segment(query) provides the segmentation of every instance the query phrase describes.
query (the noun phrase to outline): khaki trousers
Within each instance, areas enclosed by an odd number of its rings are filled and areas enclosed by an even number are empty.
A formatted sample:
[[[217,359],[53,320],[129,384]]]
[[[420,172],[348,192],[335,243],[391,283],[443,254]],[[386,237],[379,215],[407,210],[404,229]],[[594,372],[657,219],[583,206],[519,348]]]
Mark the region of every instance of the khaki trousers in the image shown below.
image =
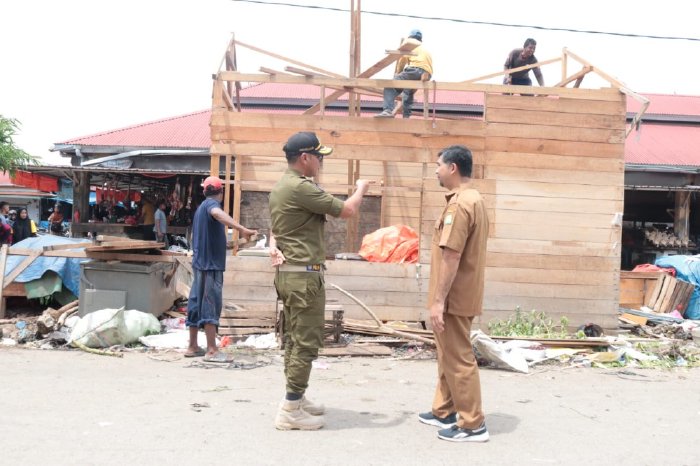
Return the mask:
[[[438,364],[438,381],[432,408],[432,412],[435,416],[443,418],[455,412],[459,414],[458,426],[467,429],[476,429],[483,423],[484,419],[482,408],[480,382],[478,368],[470,340],[470,334],[473,317],[460,316],[444,313],[445,328],[443,332],[435,334]]]
[[[284,342],[285,347],[284,362],[284,371],[286,379],[286,393],[304,394],[308,386],[313,360],[318,359],[319,349],[323,347],[325,299],[324,277],[322,273],[310,272],[285,272],[277,271],[275,282],[278,295],[283,304],[284,320]]]

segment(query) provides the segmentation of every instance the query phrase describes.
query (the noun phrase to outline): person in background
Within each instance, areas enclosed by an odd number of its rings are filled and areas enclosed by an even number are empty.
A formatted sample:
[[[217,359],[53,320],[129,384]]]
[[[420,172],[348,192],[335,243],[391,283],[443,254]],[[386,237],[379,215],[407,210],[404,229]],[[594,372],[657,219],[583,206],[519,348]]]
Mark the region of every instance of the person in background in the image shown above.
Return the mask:
[[[13,209],[9,211],[8,218],[9,225],[13,227],[15,222],[17,218],[17,211]]]
[[[517,68],[524,66],[538,63],[537,59],[534,55],[536,47],[536,41],[529,37],[525,42],[523,48],[514,49],[510,52],[504,65],[505,72],[510,69]],[[531,86],[532,82],[529,76],[530,69],[508,74],[504,77],[503,83],[507,85],[522,85]],[[539,66],[532,69],[540,86],[544,86],[544,80]]]
[[[18,217],[13,226],[13,245],[27,238],[36,236],[36,231],[37,231],[35,223],[28,216],[28,212],[26,208],[20,209]]]
[[[9,203],[8,203],[4,201],[0,202],[0,223],[7,224],[5,223],[9,224],[8,218],[10,210],[10,208]]]
[[[232,357],[218,350],[216,342],[216,333],[222,309],[222,298],[223,276],[226,265],[226,226],[238,230],[243,237],[249,238],[258,231],[246,228],[238,223],[221,208],[223,197],[223,184],[219,178],[211,176],[204,180],[203,185],[204,194],[206,198],[195,212],[192,241],[193,257],[192,261],[193,279],[188,301],[186,324],[189,330],[189,345],[185,357],[204,356],[203,361],[218,363],[231,363]],[[206,336],[207,346],[206,350],[198,346],[198,331],[202,327]]]
[[[146,240],[155,240],[154,230],[155,222],[155,209],[153,204],[149,197],[143,196],[142,201],[141,219],[143,239]]]
[[[414,28],[410,33],[408,38],[401,44],[412,43],[419,45],[412,50],[412,55],[404,55],[397,61],[395,72],[394,80],[404,80],[429,81],[433,73],[432,60],[431,54],[422,46],[422,32]],[[405,89],[385,88],[383,94],[383,111],[379,114],[375,115],[375,118],[394,118],[395,99],[401,92],[402,96],[402,110],[403,118],[410,118],[414,95],[417,89]]]
[[[8,203],[4,201],[0,201],[0,244],[12,244],[12,227],[11,227],[7,217],[9,213],[10,208]]]
[[[63,235],[63,224],[64,218],[62,212],[61,205],[57,203],[48,219],[50,233],[54,235]]]
[[[165,200],[160,200],[157,204],[158,208],[155,213],[154,219],[155,219],[154,231],[157,242],[164,243],[164,247],[166,250],[168,246],[167,233],[167,218],[165,212],[166,208],[166,204]]]

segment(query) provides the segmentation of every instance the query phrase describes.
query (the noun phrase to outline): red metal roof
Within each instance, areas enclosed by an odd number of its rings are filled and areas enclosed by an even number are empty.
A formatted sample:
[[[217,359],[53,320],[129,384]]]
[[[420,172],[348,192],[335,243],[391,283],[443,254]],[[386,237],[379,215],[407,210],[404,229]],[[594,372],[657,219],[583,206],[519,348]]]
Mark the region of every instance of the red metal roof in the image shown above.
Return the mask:
[[[700,126],[673,124],[660,124],[642,123],[639,131],[634,131],[627,137],[625,145],[625,162],[629,163],[700,167],[700,154],[697,149],[700,141]]]
[[[653,94],[644,94],[650,101],[650,105],[645,113],[659,115],[700,116],[700,96],[675,95]],[[627,103],[627,112],[637,113],[642,105],[632,98],[628,98]]]
[[[145,123],[65,141],[58,144],[77,144],[89,146],[111,146],[177,148],[208,148],[210,144],[209,123],[211,112],[207,110]],[[626,140],[625,161],[629,163],[681,166],[700,166],[700,156],[694,151],[700,141],[700,127],[677,122],[660,124],[643,122],[640,133],[634,130]],[[242,96],[248,99],[313,100],[319,98],[319,87],[312,85],[297,85],[274,83],[247,86],[242,91]],[[646,114],[684,116],[700,116],[700,96],[645,94],[652,101]],[[438,91],[435,96],[436,103],[459,105],[483,105],[483,94],[451,91]],[[276,113],[298,113],[293,109],[267,109],[249,109],[245,111]],[[636,112],[639,108],[639,103],[628,97],[627,112]],[[363,100],[376,102],[381,99],[377,96],[363,96]],[[419,90],[416,94],[416,101],[421,102],[422,94]],[[361,116],[371,116],[372,112],[365,111]],[[327,113],[337,113],[329,108]],[[334,91],[326,89],[326,95]],[[432,91],[429,100],[434,100]]]
[[[184,115],[158,120],[64,141],[58,144],[71,144],[91,146],[127,146],[167,148],[208,148],[210,144],[210,137],[209,122],[211,114],[210,110],[206,110]]]

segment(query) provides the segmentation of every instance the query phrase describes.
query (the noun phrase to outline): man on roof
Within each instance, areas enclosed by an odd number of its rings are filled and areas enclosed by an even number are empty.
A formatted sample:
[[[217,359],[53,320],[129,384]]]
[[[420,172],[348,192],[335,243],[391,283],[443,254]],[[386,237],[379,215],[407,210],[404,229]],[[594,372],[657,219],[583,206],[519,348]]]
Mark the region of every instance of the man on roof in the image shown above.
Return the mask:
[[[511,51],[508,56],[504,65],[504,71],[538,63],[538,61],[534,54],[536,49],[536,41],[529,37],[524,43],[523,48],[518,48]],[[529,76],[530,69],[510,73],[505,75],[503,83],[507,85],[522,85],[531,86],[532,82]],[[544,81],[543,76],[539,67],[532,68],[532,69],[540,86],[544,86]]]
[[[394,80],[408,80],[427,81],[431,79],[433,73],[432,60],[431,54],[422,46],[422,34],[420,30],[414,29],[410,33],[408,38],[402,44],[402,46],[407,43],[414,43],[418,46],[411,51],[412,55],[407,55],[403,56],[397,61]],[[394,118],[395,99],[400,93],[402,96],[403,114],[403,118],[410,118],[413,100],[416,89],[405,89],[385,88],[383,96],[383,111],[379,114],[375,115],[376,118]]]

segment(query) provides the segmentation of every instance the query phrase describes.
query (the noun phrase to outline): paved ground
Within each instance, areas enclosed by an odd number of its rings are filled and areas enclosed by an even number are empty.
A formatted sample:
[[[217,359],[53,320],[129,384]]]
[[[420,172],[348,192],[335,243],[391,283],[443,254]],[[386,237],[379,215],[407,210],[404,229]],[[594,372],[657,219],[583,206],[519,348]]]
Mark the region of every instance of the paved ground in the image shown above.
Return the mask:
[[[71,351],[46,351],[0,348],[0,464],[97,464],[101,465],[148,464],[311,464],[376,465],[399,464],[548,464],[617,465],[621,464],[678,465],[700,464],[700,448],[697,438],[700,428],[700,370],[647,370],[553,369],[527,376],[496,370],[482,370],[484,401],[491,441],[485,444],[454,444],[436,439],[435,429],[416,422],[416,412],[429,408],[434,386],[435,361],[403,361],[359,358],[325,360],[327,368],[314,369],[309,397],[328,405],[327,427],[317,432],[279,432],[271,425],[283,385],[280,362],[250,370],[190,367],[190,360],[163,362],[135,352],[120,359]],[[209,404],[196,411],[191,404]]]

